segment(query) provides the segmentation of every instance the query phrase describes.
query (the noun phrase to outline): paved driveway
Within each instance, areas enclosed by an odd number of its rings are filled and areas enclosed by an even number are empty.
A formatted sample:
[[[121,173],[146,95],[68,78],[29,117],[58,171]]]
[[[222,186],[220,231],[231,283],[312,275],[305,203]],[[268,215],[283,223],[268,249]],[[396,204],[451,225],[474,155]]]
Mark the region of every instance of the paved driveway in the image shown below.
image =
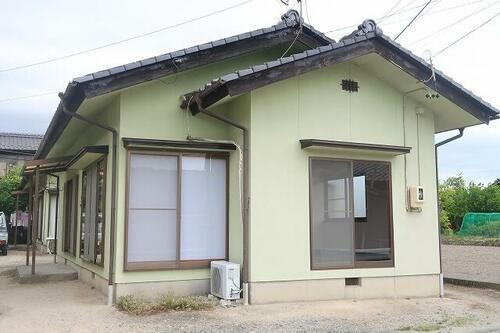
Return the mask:
[[[447,278],[472,281],[500,284],[500,247],[472,246],[446,245],[442,245],[442,257],[444,278]]]

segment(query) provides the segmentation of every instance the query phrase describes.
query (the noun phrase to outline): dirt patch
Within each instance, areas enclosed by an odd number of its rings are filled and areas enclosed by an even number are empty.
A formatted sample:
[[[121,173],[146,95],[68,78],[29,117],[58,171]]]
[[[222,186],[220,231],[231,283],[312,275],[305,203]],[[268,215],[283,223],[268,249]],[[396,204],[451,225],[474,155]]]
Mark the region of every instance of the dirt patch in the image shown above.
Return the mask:
[[[161,313],[148,316],[129,315],[121,312],[117,309],[106,305],[106,298],[96,290],[78,281],[51,282],[40,284],[20,285],[5,271],[0,277],[0,331],[33,332],[40,331],[53,332],[227,332],[396,332],[420,330],[454,332],[500,331],[500,318],[496,310],[500,308],[500,292],[446,285],[446,298],[361,300],[357,301],[351,300],[243,306],[225,308],[218,306],[210,311],[185,311]]]

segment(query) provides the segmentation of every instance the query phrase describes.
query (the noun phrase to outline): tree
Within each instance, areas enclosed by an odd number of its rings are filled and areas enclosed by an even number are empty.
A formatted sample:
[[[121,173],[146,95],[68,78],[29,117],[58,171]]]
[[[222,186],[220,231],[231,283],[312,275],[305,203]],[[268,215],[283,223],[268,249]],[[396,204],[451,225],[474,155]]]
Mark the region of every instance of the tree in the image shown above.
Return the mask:
[[[18,190],[22,179],[21,173],[19,168],[15,168],[8,171],[6,176],[0,179],[0,211],[1,211],[8,215],[15,211],[16,205],[16,197],[11,192]],[[24,195],[20,200],[20,204],[19,208],[21,209],[26,206],[26,200]]]
[[[439,192],[440,206],[452,229],[456,231],[460,229],[464,215],[469,212],[485,213],[500,212],[500,187],[494,182],[488,185],[472,182],[466,183],[461,174],[457,176],[450,177],[439,184]],[[447,226],[443,225],[441,229],[447,229]]]

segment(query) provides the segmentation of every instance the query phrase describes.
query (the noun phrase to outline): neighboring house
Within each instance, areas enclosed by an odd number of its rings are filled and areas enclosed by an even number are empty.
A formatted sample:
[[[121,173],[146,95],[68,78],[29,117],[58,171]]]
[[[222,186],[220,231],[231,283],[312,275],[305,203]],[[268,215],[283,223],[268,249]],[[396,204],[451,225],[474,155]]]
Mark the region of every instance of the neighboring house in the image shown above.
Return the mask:
[[[6,175],[11,168],[16,167],[23,167],[25,160],[31,160],[35,154],[44,135],[15,133],[0,133],[0,178]]]
[[[129,294],[152,296],[171,291],[179,295],[208,293],[210,261],[223,259],[242,264],[243,295],[252,303],[345,298],[439,296],[440,288],[440,252],[436,189],[435,133],[486,123],[498,117],[498,111],[382,34],[373,21],[365,21],[354,33],[334,42],[308,25],[299,23],[298,14],[291,10],[277,25],[76,78],[69,84],[33,162],[27,164],[25,172],[33,186],[36,173],[58,175],[60,187],[57,221],[58,256],[77,269],[80,277],[111,297]]]

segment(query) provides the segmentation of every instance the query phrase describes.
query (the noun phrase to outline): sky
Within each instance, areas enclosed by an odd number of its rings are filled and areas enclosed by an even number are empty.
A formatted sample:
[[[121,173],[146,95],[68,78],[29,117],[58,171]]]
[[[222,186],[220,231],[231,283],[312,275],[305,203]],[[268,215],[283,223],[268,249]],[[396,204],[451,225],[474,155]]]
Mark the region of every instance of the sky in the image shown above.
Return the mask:
[[[213,40],[275,24],[288,8],[300,8],[296,0],[289,0],[289,7],[278,0],[214,0],[210,1],[194,0],[175,1],[171,0],[108,0],[62,1],[24,0],[20,1],[2,1],[0,5],[0,116],[0,132],[17,132],[44,133],[59,101],[57,92],[64,91],[67,84],[74,77]],[[438,55],[439,51],[500,12],[500,0],[433,0],[397,41],[419,56],[426,57],[432,53],[434,66],[496,107],[500,108],[499,80],[500,68],[498,57],[500,50],[500,16]],[[302,10],[305,21],[336,40],[349,33],[366,18],[374,18],[387,36],[395,37],[429,0],[390,0],[364,1],[302,0]],[[440,178],[461,174],[469,181],[488,183],[500,177],[500,119],[487,126],[482,125],[466,128],[464,137],[439,149],[439,170]],[[60,57],[157,30],[244,2],[242,6],[184,25],[168,29],[123,43],[41,65],[10,71],[3,70]],[[436,136],[436,142],[457,133],[442,133]],[[44,94],[38,97],[26,98],[20,97]]]

